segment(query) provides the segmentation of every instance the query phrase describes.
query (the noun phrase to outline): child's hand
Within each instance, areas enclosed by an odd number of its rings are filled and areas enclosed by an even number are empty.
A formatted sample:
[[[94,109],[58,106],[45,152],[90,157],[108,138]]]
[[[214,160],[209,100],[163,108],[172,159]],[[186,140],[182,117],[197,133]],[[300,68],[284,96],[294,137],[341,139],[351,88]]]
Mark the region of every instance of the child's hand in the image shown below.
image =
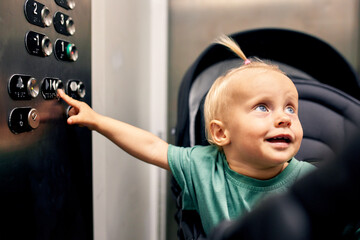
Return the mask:
[[[58,89],[57,92],[60,98],[62,98],[67,104],[71,106],[71,108],[68,113],[69,117],[66,122],[70,125],[77,124],[79,125],[88,127],[89,129],[93,129],[96,122],[95,118],[98,114],[90,108],[89,105],[84,102],[78,101],[72,98],[66,94],[65,93],[62,89]]]

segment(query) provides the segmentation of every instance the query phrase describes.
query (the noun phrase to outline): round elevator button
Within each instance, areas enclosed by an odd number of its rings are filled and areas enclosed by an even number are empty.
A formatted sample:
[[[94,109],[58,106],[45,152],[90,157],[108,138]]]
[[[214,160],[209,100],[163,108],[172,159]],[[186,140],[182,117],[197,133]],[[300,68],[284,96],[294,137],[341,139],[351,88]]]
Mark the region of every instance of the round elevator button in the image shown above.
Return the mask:
[[[33,129],[35,129],[39,126],[40,120],[40,118],[38,113],[36,109],[33,108],[29,111],[28,116],[28,122],[29,126]]]
[[[70,16],[66,21],[66,29],[68,34],[70,35],[74,35],[75,31],[75,26],[74,22]]]
[[[75,0],[67,0],[67,5],[69,9],[74,9],[76,4],[75,5]]]
[[[27,90],[28,96],[29,94],[32,98],[36,98],[38,96],[39,92],[39,84],[38,84],[36,79],[32,77],[32,78],[29,79],[27,83]]]
[[[76,61],[78,58],[78,52],[76,47],[75,44],[69,43],[67,46],[66,50],[66,54],[69,60],[74,61]]]
[[[84,98],[86,94],[86,92],[85,85],[81,82],[78,83],[77,92],[80,98]]]
[[[45,55],[43,56],[48,56],[52,54],[53,49],[52,48],[52,44],[50,39],[46,36],[44,36],[42,40],[41,46],[43,54]]]
[[[52,16],[50,14],[50,10],[46,7],[44,6],[41,11],[41,19],[44,26],[49,27],[52,23]]]

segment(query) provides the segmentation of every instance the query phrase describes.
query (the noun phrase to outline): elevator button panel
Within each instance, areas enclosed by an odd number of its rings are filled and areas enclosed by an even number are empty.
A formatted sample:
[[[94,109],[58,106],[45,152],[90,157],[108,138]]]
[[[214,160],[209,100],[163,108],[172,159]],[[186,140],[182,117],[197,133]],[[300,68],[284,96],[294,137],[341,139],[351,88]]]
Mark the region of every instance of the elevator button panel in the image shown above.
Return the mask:
[[[57,89],[64,89],[64,85],[62,81],[60,79],[54,78],[44,78],[41,85],[41,93],[44,99],[47,100],[51,100],[56,98],[57,96]]]
[[[70,36],[70,35],[74,35],[75,31],[75,25],[73,19],[69,16],[65,14],[60,12],[56,12],[53,19],[55,30],[59,33]]]
[[[43,3],[33,0],[24,0],[23,8],[26,20],[33,25],[34,30],[30,29],[26,32],[24,41],[27,52],[32,55],[40,57],[49,57],[54,51],[55,59],[66,62],[74,62],[78,60],[78,50],[75,44],[69,40],[75,34],[75,23],[70,15],[75,13],[75,0],[54,0],[53,3],[47,2]],[[83,99],[86,94],[85,84],[79,80],[70,80],[63,82],[59,77],[33,76],[31,70],[26,74],[14,74],[9,78],[8,85],[8,93],[12,100],[19,101],[29,101],[31,104],[39,102],[38,98],[39,92],[44,100],[50,100],[57,99],[57,89],[64,89],[72,97],[76,99]],[[9,126],[12,132],[17,134],[30,131],[38,127],[40,120],[37,110],[31,107],[19,107],[13,109],[9,116]],[[52,31],[60,36],[50,40],[49,36],[54,37]],[[38,32],[37,27],[43,28],[44,33]],[[61,35],[70,38],[66,40],[61,39]],[[52,24],[54,28],[47,28],[51,26]],[[48,62],[44,60],[45,66]],[[56,2],[57,10],[54,6]]]
[[[26,75],[22,75],[14,74],[10,79],[8,85],[8,91],[11,98],[15,100],[29,100],[38,96],[39,90],[39,85],[36,79],[30,76]]]
[[[68,104],[58,98],[57,89],[66,87],[70,80],[81,80],[86,87],[87,93],[81,101],[91,105],[91,76],[92,0],[0,0],[0,147],[0,212],[1,216],[0,239],[67,239],[92,240],[94,236],[93,226],[92,155],[92,134],[90,129],[67,125],[67,114]],[[57,57],[55,51],[55,42],[59,39],[60,50]],[[76,88],[80,95],[84,93],[82,85]],[[43,223],[51,223],[45,227]],[[54,16],[56,21],[54,26]]]
[[[55,0],[56,3],[60,6],[66,9],[70,10],[75,8],[75,0]]]
[[[52,21],[52,17],[51,17],[49,9],[44,5],[36,1],[32,0],[27,0],[24,7],[25,15],[28,21],[32,24],[42,27],[48,27],[51,25]]]
[[[16,134],[30,131],[34,129],[38,128],[40,121],[40,117],[38,111],[34,108],[29,107],[25,107],[23,108],[16,108],[14,109],[10,112],[8,124],[12,132]]]
[[[76,80],[69,80],[67,84],[66,89],[68,95],[75,99],[81,99],[85,97],[86,93],[85,85],[84,85],[82,81]]]
[[[78,51],[75,45],[75,44],[59,39],[55,41],[55,54],[57,58],[58,59],[64,61],[71,61],[73,62],[77,60],[78,58]]]
[[[25,45],[27,50],[30,54],[42,57],[50,56],[52,53],[52,44],[50,40],[46,35],[32,31],[28,31],[25,37]]]

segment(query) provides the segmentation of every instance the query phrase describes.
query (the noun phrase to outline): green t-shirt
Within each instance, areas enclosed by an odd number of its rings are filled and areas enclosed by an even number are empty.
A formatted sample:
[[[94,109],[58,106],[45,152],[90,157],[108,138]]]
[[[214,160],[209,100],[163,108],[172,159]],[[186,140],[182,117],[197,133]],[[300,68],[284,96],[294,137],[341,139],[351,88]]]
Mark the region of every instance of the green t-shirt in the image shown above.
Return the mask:
[[[199,213],[205,233],[208,234],[212,227],[216,226],[220,221],[227,219],[233,219],[250,211],[258,201],[269,194],[285,192],[297,179],[315,168],[314,166],[306,162],[299,161],[294,158],[292,158],[289,164],[280,174],[273,178],[268,180],[259,180],[242,175],[230,169],[227,163],[224,153],[218,150],[217,146],[197,146],[190,148],[183,148],[170,145],[168,152],[168,161],[172,172],[176,180],[182,189],[182,199],[183,209],[190,210],[195,210]]]

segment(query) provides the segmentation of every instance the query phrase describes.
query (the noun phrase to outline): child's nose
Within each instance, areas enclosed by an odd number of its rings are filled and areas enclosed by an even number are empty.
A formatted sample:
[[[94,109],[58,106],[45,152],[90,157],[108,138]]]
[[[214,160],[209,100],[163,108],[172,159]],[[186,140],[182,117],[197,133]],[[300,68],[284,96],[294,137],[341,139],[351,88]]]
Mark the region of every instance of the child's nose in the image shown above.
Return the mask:
[[[290,127],[291,125],[291,118],[285,113],[283,113],[279,115],[275,122],[275,127]]]

